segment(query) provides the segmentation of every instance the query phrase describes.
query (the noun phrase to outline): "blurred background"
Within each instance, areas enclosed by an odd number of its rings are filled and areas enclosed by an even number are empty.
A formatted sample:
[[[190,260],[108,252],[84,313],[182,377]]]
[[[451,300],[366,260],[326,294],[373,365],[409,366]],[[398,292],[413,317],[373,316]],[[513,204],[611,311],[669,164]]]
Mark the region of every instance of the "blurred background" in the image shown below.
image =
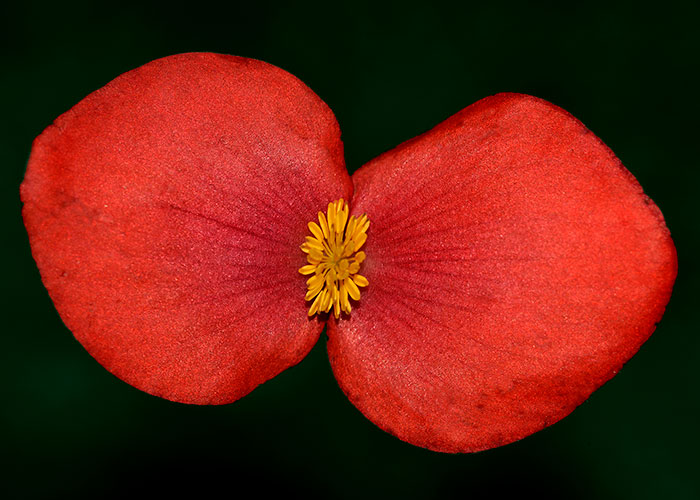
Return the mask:
[[[698,124],[699,3],[662,4],[567,2],[544,9],[528,3],[362,2],[250,2],[213,5],[201,1],[188,3],[7,2],[2,7],[0,90],[3,101],[0,136],[4,274],[0,378],[2,386],[0,490],[5,498],[115,498],[140,494],[217,494],[224,498],[267,494],[349,498],[470,498],[533,495],[543,498],[699,498],[699,331],[695,317],[698,305]],[[262,59],[293,73],[314,90],[334,110],[342,129],[348,167],[351,171],[395,145],[425,131],[480,98],[505,90],[535,94],[570,111],[612,148],[662,210],[678,248],[680,270],[673,297],[656,332],[623,371],[562,422],[517,443],[473,455],[442,455],[406,444],[380,430],[351,405],[334,381],[325,351],[325,334],[308,358],[234,404],[222,407],[193,407],[169,402],[135,390],[100,367],[63,326],[39,278],[21,221],[18,189],[33,139],[60,114],[119,74],[159,57],[187,51],[213,51]]]

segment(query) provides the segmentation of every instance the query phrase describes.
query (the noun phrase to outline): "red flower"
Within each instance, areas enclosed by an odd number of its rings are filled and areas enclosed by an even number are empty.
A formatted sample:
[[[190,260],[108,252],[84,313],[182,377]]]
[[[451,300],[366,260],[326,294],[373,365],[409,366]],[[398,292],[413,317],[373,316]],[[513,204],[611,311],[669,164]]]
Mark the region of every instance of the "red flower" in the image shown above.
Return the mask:
[[[175,401],[199,404],[229,404],[302,359],[315,344],[327,320],[331,368],[345,394],[371,421],[405,441],[435,450],[457,452],[482,450],[515,441],[563,418],[617,372],[651,334],[669,298],[677,269],[675,249],[660,212],[612,152],[576,119],[553,104],[526,95],[502,94],[478,101],[426,133],[374,159],[350,177],[345,169],[340,131],[332,112],[309,88],[288,73],[260,61],[212,54],[185,54],[157,60],[119,77],[66,112],[35,141],[22,190],[24,219],[41,276],[64,322],[94,358],[119,378],[146,392]],[[369,284],[347,314],[309,317],[305,278],[298,273],[308,256],[299,249],[319,211],[338,198],[349,201],[352,215],[366,214],[371,222],[359,267]]]

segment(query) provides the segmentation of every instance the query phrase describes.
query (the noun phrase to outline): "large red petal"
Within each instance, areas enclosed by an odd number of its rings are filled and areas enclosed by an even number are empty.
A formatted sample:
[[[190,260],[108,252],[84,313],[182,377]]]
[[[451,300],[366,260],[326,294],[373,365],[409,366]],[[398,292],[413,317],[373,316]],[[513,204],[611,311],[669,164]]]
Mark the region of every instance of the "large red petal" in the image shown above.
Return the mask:
[[[529,96],[506,94],[481,100],[425,134],[373,160],[354,175],[353,213],[367,212],[371,220],[363,273],[370,283],[349,318],[329,325],[329,351],[335,375],[351,401],[372,421],[405,441],[436,450],[460,453],[481,450],[515,441],[561,419],[616,373],[650,335],[662,315],[676,275],[676,253],[660,212],[612,152],[577,120],[558,107]]]
[[[173,400],[191,403],[225,403],[233,401],[303,358],[317,340],[323,324],[306,319],[305,284],[296,270],[306,262],[299,248],[307,231],[306,224],[332,199],[351,196],[352,186],[344,164],[339,128],[331,111],[309,88],[285,71],[260,61],[213,54],[185,54],[157,60],[119,77],[66,112],[35,141],[22,189],[23,213],[33,252],[45,284],[63,320],[89,352],[112,373],[140,389]]]

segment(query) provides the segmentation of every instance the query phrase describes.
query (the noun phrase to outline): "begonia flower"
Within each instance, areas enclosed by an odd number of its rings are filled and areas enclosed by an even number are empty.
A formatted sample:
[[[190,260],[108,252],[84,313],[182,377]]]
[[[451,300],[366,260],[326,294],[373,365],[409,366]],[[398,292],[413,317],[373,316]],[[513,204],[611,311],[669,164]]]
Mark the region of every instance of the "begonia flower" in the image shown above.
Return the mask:
[[[500,94],[480,100],[428,131],[369,162],[350,176],[345,167],[339,126],[329,107],[297,78],[278,68],[257,60],[197,52],[162,58],[120,76],[64,113],[35,140],[21,191],[24,220],[41,277],[63,321],[89,353],[110,372],[138,389],[176,402],[226,405],[305,358],[327,324],[329,358],[335,378],[351,402],[375,424],[406,442],[442,452],[474,452],[513,442],[562,419],[616,373],[652,333],[668,302],[677,271],[676,252],[662,215],[610,149],[574,117],[551,103],[523,94]]]

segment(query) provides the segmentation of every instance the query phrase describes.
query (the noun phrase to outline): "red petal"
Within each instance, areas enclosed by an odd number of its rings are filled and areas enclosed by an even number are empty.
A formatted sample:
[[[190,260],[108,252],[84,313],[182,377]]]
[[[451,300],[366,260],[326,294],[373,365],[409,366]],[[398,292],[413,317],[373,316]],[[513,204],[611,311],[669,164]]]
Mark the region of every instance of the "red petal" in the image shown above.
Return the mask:
[[[339,128],[331,111],[309,88],[285,71],[256,60],[211,54],[185,54],[158,60],[121,76],[82,101],[56,121],[35,141],[22,190],[23,213],[33,252],[44,281],[63,320],[89,352],[112,373],[140,389],[176,401],[192,403],[225,403],[234,401],[304,357],[316,341],[323,324],[306,319],[305,283],[296,270],[306,262],[299,248],[307,232],[306,225],[329,200],[351,195],[352,187],[344,165]]]
[[[578,121],[558,107],[529,96],[506,94],[481,100],[425,134],[373,160],[354,175],[353,213],[367,213],[371,220],[363,271],[370,284],[348,319],[329,326],[329,351],[336,378],[352,402],[372,421],[405,441],[439,451],[468,452],[499,446],[524,437],[563,418],[617,372],[651,334],[669,298],[676,273],[676,252],[660,212],[610,150]]]

